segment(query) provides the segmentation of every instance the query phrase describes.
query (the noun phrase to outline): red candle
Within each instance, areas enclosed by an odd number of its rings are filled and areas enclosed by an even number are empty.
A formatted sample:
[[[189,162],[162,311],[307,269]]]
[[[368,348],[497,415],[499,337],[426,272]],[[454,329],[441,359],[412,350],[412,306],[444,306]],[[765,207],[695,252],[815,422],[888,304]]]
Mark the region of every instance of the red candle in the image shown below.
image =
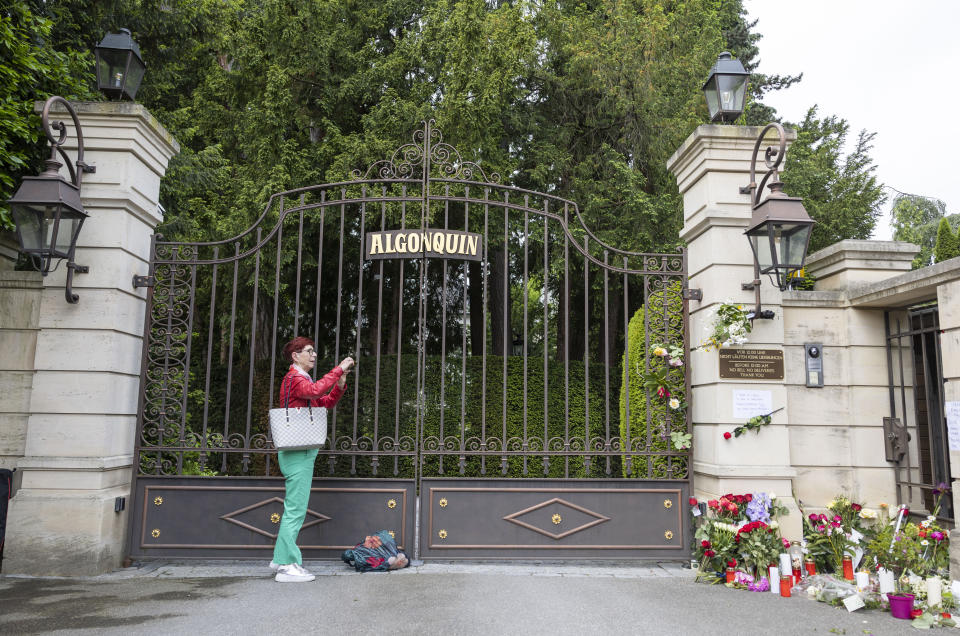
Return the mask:
[[[806,574],[811,576],[816,574],[816,567],[815,562],[811,559],[806,559],[805,564]]]
[[[842,561],[843,577],[847,580],[854,580],[854,574],[852,560],[850,557],[844,557]]]
[[[735,578],[735,571],[733,567],[727,567],[726,572],[726,583],[733,583]]]
[[[783,597],[791,597],[792,579],[792,575],[782,575],[780,582],[780,595]]]
[[[794,568],[792,571],[794,584],[798,584],[802,578],[802,570],[798,568]]]

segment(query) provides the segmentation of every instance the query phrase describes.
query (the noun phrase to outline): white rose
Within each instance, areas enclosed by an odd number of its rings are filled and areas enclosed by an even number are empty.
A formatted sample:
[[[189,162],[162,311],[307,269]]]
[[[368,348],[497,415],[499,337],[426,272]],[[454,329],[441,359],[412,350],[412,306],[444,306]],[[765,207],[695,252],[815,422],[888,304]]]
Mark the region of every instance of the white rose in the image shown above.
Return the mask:
[[[769,495],[769,499],[773,500],[776,499],[776,495],[774,492],[770,492]]]

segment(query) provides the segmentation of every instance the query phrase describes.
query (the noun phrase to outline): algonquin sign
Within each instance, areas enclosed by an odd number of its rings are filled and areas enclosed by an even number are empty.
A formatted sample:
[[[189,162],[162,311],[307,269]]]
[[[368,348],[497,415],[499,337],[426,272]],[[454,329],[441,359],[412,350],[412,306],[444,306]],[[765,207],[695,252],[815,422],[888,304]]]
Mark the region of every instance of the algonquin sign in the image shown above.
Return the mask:
[[[451,230],[424,230],[416,229],[372,232],[368,232],[365,237],[365,258],[369,260],[400,258],[432,257],[474,260],[478,261],[482,259],[480,234]]]

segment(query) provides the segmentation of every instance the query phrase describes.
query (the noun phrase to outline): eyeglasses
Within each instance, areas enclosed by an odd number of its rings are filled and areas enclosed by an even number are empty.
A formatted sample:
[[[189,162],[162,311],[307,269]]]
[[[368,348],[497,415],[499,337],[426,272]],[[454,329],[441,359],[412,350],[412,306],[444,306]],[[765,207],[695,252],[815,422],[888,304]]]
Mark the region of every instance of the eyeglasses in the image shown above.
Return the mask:
[[[313,354],[314,356],[317,352],[311,347],[309,347],[305,348],[297,353],[303,353],[309,355]]]

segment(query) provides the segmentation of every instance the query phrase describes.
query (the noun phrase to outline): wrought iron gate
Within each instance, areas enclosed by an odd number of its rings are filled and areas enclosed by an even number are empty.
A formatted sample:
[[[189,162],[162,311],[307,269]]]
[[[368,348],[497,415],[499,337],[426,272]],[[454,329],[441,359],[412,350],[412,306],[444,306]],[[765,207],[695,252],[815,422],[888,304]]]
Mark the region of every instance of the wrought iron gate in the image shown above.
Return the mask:
[[[890,417],[884,418],[884,430],[886,445],[886,459],[895,463],[895,469],[898,504],[907,504],[910,510],[932,512],[935,508],[938,496],[952,481],[944,406],[944,394],[938,306],[929,304],[900,312],[885,312],[889,385]],[[941,497],[938,517],[952,523],[954,517],[952,497]]]
[[[154,237],[135,456],[134,512],[129,543],[131,556],[269,557],[282,509],[283,485],[269,437],[266,415],[287,365],[276,354],[296,334],[315,339],[320,374],[349,354],[358,359],[345,396],[331,413],[328,446],[320,450],[313,495],[300,542],[307,557],[333,557],[371,531],[389,528],[410,553],[437,558],[685,557],[689,550],[690,448],[677,449],[670,434],[690,432],[689,409],[673,408],[641,381],[655,371],[670,381],[679,404],[690,391],[686,368],[646,354],[657,344],[687,351],[686,254],[629,253],[602,243],[583,223],[575,202],[502,184],[444,142],[430,121],[393,155],[350,180],[274,194],[258,221],[235,238],[214,242],[172,242]],[[630,328],[638,346],[626,347]]]

